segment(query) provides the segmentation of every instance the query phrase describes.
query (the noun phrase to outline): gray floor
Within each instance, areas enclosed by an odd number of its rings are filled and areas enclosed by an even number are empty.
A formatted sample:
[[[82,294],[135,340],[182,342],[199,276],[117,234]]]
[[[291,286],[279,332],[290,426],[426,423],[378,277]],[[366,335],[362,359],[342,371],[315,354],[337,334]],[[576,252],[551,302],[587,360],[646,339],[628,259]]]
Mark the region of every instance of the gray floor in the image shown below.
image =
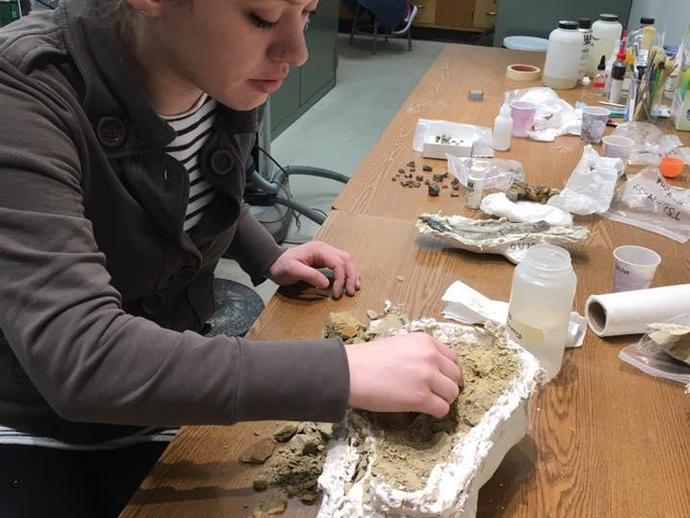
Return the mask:
[[[378,49],[377,55],[371,55],[371,39],[357,37],[353,46],[349,46],[349,36],[339,35],[339,62],[336,87],[272,143],[272,154],[283,165],[308,165],[330,169],[351,176],[389,122],[443,47],[440,42],[414,41],[413,50],[408,52],[405,40],[393,40]],[[328,213],[334,199],[343,187],[339,182],[311,177],[297,176],[290,179],[294,198],[305,204]],[[305,218],[301,218],[302,224],[299,230],[293,222],[287,240],[299,242],[312,239],[319,227]],[[236,280],[249,285],[249,279],[234,261],[222,260],[216,272],[219,277]],[[265,302],[273,295],[277,286],[269,281],[256,288]]]

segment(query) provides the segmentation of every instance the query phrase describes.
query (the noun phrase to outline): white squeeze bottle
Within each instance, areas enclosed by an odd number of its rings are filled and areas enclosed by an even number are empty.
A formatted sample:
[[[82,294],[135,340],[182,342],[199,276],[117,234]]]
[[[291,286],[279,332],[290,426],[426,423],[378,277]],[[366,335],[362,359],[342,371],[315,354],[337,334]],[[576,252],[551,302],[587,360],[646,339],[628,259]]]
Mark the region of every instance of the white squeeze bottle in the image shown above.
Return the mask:
[[[581,57],[584,44],[584,34],[578,30],[578,23],[574,21],[559,21],[558,28],[550,33],[542,81],[544,85],[556,89],[573,89],[577,84]]]
[[[576,276],[572,268],[570,254],[562,248],[551,245],[538,245],[529,249],[523,260],[514,270],[507,325],[511,338],[535,355],[544,369],[548,380],[553,379],[560,370],[562,362],[576,286]]]
[[[512,133],[513,122],[510,105],[508,100],[508,96],[506,93],[503,105],[499,111],[499,113],[495,119],[493,131],[493,148],[498,151],[506,151],[510,149]]]
[[[619,21],[619,16],[615,14],[600,14],[598,19],[592,26],[592,47],[590,53],[591,58],[590,67],[590,71],[591,77],[594,77],[602,54],[607,57],[614,55],[617,50],[616,45],[616,41],[621,39],[623,28]]]

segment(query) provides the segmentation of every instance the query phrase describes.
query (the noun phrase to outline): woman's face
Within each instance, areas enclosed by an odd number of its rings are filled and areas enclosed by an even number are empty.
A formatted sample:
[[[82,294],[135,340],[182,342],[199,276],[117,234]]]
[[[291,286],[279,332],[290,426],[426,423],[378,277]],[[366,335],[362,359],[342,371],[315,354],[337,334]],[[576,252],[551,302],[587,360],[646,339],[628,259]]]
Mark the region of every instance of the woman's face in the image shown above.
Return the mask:
[[[301,66],[309,56],[303,35],[311,13],[317,8],[318,0],[181,0],[159,2],[159,12],[150,18],[146,37],[155,39],[171,69],[185,81],[207,93],[220,102],[236,110],[249,110],[265,102],[269,94],[278,89],[292,66]]]

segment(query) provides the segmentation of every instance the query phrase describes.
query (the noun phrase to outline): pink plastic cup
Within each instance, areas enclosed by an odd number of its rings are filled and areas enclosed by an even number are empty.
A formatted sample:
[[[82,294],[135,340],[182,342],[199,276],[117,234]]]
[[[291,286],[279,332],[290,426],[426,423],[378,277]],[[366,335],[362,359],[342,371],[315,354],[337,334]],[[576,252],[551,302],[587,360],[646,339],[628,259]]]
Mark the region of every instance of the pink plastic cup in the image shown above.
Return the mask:
[[[529,102],[519,101],[513,101],[511,104],[511,114],[513,121],[513,126],[512,135],[516,137],[527,137],[532,127],[536,113],[537,107],[535,104]]]

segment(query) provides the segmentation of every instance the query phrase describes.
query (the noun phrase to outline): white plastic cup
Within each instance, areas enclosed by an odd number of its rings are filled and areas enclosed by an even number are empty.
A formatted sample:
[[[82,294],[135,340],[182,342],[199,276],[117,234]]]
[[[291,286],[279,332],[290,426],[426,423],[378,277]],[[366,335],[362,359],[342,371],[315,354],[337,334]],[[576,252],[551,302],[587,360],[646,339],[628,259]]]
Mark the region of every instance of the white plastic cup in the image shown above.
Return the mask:
[[[602,138],[603,146],[604,156],[614,158],[621,158],[626,164],[635,142],[631,139],[626,137],[614,135],[610,135]]]
[[[618,292],[636,290],[649,288],[651,284],[657,268],[661,261],[660,255],[652,250],[643,247],[631,245],[617,247],[614,251],[614,276],[613,291]]]
[[[582,117],[581,138],[584,143],[599,143],[602,139],[610,113],[608,109],[600,107],[588,106],[582,109],[583,114]]]
[[[521,101],[513,101],[511,104],[511,115],[513,122],[512,135],[516,137],[527,137],[529,132],[532,128],[537,109],[537,106],[533,103]]]

